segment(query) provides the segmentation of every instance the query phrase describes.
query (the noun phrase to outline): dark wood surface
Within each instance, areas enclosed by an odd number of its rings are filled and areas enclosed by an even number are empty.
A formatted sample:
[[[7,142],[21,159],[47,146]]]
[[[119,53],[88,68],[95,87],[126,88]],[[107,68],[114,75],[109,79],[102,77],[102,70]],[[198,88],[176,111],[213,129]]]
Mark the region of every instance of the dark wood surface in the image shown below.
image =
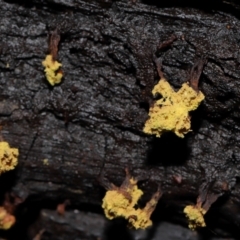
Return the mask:
[[[240,55],[239,51],[240,37],[239,5],[237,1],[169,1],[93,1],[68,0],[38,1],[6,1],[0,0],[0,115],[1,137],[20,150],[19,163],[17,169],[1,176],[2,198],[6,192],[11,192],[23,200],[17,211],[18,221],[14,231],[27,238],[27,230],[30,222],[35,220],[40,210],[46,208],[53,209],[68,198],[71,202],[70,209],[78,209],[82,211],[102,214],[101,203],[105,191],[98,181],[100,174],[118,186],[125,178],[124,168],[128,167],[134,176],[142,180],[139,185],[145,192],[144,202],[155,192],[159,183],[164,194],[159,203],[153,218],[156,223],[163,220],[173,221],[188,226],[182,209],[188,204],[195,204],[198,196],[207,188],[208,194],[217,194],[222,195],[211,208],[206,217],[208,227],[206,231],[221,236],[234,236],[239,226],[240,176]],[[190,71],[196,60],[200,58],[207,59],[198,87],[205,94],[205,99],[201,106],[192,114],[192,131],[183,140],[172,134],[166,134],[159,139],[146,135],[141,131],[148,116],[148,110],[153,100],[151,90],[159,79],[153,56],[162,60],[164,75],[176,90],[188,80]],[[58,60],[63,64],[64,78],[62,83],[52,88],[46,80],[41,62],[45,58],[48,48],[48,35],[57,28],[61,38],[59,45]],[[159,49],[163,42],[170,39],[173,34],[178,38],[171,45],[163,50]],[[44,164],[44,159],[48,160],[48,165]],[[26,217],[32,220],[25,223]]]

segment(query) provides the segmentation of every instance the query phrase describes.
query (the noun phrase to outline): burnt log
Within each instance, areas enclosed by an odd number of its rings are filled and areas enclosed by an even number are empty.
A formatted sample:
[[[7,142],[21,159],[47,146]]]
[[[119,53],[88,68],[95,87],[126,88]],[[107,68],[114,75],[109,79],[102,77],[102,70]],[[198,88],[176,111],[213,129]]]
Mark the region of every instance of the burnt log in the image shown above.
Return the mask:
[[[187,227],[187,223],[182,209],[188,204],[195,204],[199,195],[204,191],[221,196],[212,206],[206,216],[207,232],[213,231],[222,236],[235,236],[240,223],[239,213],[240,191],[240,81],[240,55],[239,51],[240,37],[239,3],[234,1],[169,1],[162,3],[158,1],[80,1],[41,0],[7,1],[0,0],[0,116],[1,138],[20,150],[18,167],[14,171],[1,175],[1,196],[8,192],[24,201],[17,209],[18,222],[15,228],[16,233],[22,224],[27,232],[28,221],[23,225],[24,218],[34,209],[36,213],[42,208],[55,208],[57,204],[69,199],[73,208],[102,214],[101,203],[105,191],[97,179],[102,176],[116,185],[120,185],[125,177],[124,168],[128,167],[134,177],[140,179],[140,186],[144,191],[143,203],[148,200],[160,184],[163,193],[153,218],[156,223],[161,220],[176,221]],[[205,94],[205,100],[197,110],[191,114],[192,130],[183,140],[172,134],[166,134],[159,138],[144,134],[142,130],[153,98],[151,91],[159,79],[153,57],[161,58],[164,75],[175,89],[179,89],[189,78],[192,67],[198,58],[208,59],[199,82],[199,89]],[[48,44],[49,34],[57,29],[60,36],[58,48],[58,59],[62,64],[64,75],[62,83],[53,87],[46,81],[42,62],[48,52]],[[173,36],[177,37],[168,47],[161,49],[163,42],[169,40]]]

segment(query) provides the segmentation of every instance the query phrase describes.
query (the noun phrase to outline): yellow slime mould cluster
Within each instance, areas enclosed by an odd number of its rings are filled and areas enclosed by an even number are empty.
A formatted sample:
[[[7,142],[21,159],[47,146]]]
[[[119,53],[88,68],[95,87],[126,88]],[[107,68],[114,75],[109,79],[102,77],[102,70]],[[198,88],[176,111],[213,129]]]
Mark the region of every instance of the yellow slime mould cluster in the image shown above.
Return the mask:
[[[49,83],[53,86],[56,84],[60,83],[63,75],[62,71],[60,69],[62,65],[62,64],[57,61],[54,60],[52,56],[53,55],[47,55],[45,59],[42,63],[42,64],[45,68],[44,72],[45,72],[46,77]]]
[[[14,216],[8,213],[4,207],[0,207],[0,229],[7,230],[13,226],[16,220]]]
[[[0,142],[0,174],[7,171],[11,170],[15,168],[18,162],[17,158],[18,158],[19,153],[18,149],[14,148],[10,148],[9,144],[8,143],[3,141],[4,142]]]
[[[138,189],[137,182],[134,178],[130,177],[127,171],[126,178],[121,187],[117,187],[112,185],[111,189],[107,191],[105,196],[103,199],[102,207],[106,216],[110,220],[114,218],[121,217],[125,218],[129,223],[129,227],[133,227],[136,229],[145,229],[152,225],[152,220],[151,222],[150,217],[155,208],[160,197],[160,190],[157,191],[152,197],[150,201],[146,205],[144,209],[136,208],[138,201],[143,194],[142,190]]]
[[[204,219],[204,215],[205,215],[207,211],[204,209],[200,207],[196,206],[189,205],[184,208],[184,212],[186,216],[187,217],[189,222],[188,227],[193,230],[194,230],[198,227],[206,227],[206,225]]]
[[[203,100],[205,95],[200,91],[198,92],[193,89],[188,83],[184,83],[180,89],[176,92],[170,85],[166,79],[161,78],[157,85],[156,84],[152,92],[153,95],[160,94],[161,98],[154,103],[153,107],[150,108],[149,113],[149,118],[146,122],[143,131],[148,134],[152,134],[160,137],[164,131],[172,131],[179,137],[183,138],[185,134],[189,132],[191,127],[189,112],[195,110]]]

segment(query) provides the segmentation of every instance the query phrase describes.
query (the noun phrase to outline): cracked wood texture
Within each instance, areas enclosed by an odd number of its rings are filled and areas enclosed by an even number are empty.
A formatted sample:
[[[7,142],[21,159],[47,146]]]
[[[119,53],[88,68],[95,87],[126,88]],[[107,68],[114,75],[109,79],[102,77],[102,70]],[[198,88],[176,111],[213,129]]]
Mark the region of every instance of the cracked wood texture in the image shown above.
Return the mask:
[[[188,204],[195,204],[202,187],[207,185],[211,194],[227,190],[212,206],[206,216],[207,227],[202,233],[209,235],[236,237],[240,221],[239,213],[240,191],[240,63],[240,20],[238,19],[240,8],[238,1],[163,1],[113,1],[61,0],[43,1],[39,0],[7,1],[0,0],[0,116],[1,138],[20,150],[19,164],[17,169],[1,176],[1,195],[3,200],[5,192],[10,192],[25,201],[16,209],[17,223],[10,233],[0,233],[8,239],[16,239],[14,233],[28,239],[27,230],[41,208],[53,208],[68,198],[71,203],[70,208],[103,214],[100,206],[105,191],[97,180],[100,174],[118,186],[125,177],[124,168],[128,167],[134,177],[140,178],[140,186],[144,191],[143,203],[150,198],[160,183],[163,193],[153,217],[155,224],[161,220],[176,221],[187,227],[187,223],[182,209]],[[172,134],[166,134],[157,139],[142,132],[153,98],[150,92],[159,79],[154,61],[153,55],[162,60],[164,75],[175,89],[179,89],[182,84],[188,80],[191,68],[197,59],[206,57],[207,61],[201,76],[199,87],[205,96],[204,102],[192,115],[192,130],[183,140]],[[47,54],[49,33],[57,28],[61,37],[57,59],[63,64],[64,78],[61,84],[51,87],[46,80],[41,62]],[[171,45],[160,52],[159,48],[164,41],[169,40],[173,34],[178,38]],[[53,236],[44,232],[41,239],[62,239],[60,235]],[[61,227],[56,220],[54,227]],[[73,225],[71,232],[76,231]]]

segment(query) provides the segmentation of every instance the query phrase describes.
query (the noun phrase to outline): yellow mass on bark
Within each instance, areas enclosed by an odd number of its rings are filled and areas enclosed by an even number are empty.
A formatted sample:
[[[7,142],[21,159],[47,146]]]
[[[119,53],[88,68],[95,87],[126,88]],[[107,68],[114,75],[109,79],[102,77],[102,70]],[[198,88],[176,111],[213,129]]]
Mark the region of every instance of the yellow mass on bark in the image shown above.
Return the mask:
[[[195,91],[188,83],[184,83],[180,89],[176,91],[172,88],[166,79],[162,78],[154,88],[153,87],[152,94],[154,95],[158,94],[162,97],[159,100],[155,101],[154,105],[150,108],[149,113],[149,118],[146,122],[143,130],[145,133],[155,135],[159,137],[165,132],[170,131],[174,132],[177,136],[183,138],[185,134],[191,131],[191,124],[190,119],[189,112],[195,110],[204,99],[204,94],[200,91]]]

